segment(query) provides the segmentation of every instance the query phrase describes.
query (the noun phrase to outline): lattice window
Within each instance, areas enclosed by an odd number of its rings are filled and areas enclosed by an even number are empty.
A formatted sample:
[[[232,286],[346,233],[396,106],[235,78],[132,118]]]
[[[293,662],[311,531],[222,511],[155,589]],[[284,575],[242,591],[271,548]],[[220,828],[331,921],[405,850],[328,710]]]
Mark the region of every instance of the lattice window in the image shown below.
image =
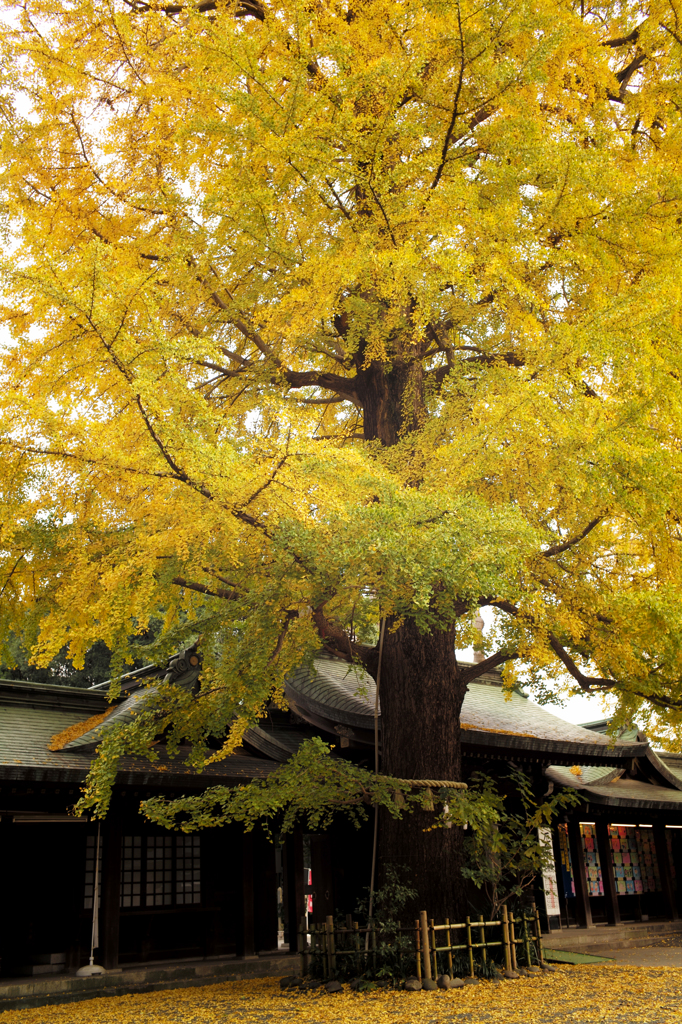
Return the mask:
[[[121,868],[120,905],[122,909],[141,907],[152,907],[195,904],[201,904],[201,881],[200,836],[123,836],[121,842]]]
[[[146,861],[145,900],[146,906],[172,905],[173,901],[173,837],[147,837],[146,844]]]
[[[137,907],[141,906],[142,876],[142,836],[137,836],[122,836],[121,869],[120,908]]]
[[[197,904],[201,902],[200,851],[200,838],[196,836],[177,836],[176,841],[176,881],[175,888],[177,904]]]
[[[84,898],[83,909],[93,909],[95,872],[95,860],[97,849],[97,836],[87,836],[86,841],[85,875]],[[98,907],[101,906],[101,889],[102,877],[101,873],[102,865],[102,843],[100,839],[98,863],[97,867],[98,877]]]

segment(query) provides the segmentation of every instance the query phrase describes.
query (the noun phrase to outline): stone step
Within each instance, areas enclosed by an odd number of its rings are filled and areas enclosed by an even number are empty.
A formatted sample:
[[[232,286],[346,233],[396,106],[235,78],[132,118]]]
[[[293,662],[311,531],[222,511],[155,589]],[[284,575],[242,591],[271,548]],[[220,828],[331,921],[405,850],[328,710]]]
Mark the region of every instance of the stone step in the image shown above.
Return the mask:
[[[167,961],[163,964],[129,967],[89,977],[77,977],[72,972],[58,976],[8,979],[0,979],[0,1014],[5,1010],[70,1002],[97,997],[193,986],[209,985],[223,981],[254,977],[274,977],[299,973],[300,959],[297,954],[285,954],[274,957],[255,957],[241,959],[230,957],[188,961]]]
[[[612,950],[648,946],[662,938],[673,936],[682,936],[682,922],[660,921],[627,923],[619,926],[610,926],[598,925],[591,928],[571,928],[556,930],[543,935],[543,944],[550,948],[599,954]]]

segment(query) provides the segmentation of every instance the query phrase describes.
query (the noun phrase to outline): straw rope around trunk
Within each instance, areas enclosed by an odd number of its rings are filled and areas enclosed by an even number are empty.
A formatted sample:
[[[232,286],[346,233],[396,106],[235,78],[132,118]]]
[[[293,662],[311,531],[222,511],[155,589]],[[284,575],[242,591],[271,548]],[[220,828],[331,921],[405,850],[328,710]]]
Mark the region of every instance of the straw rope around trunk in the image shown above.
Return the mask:
[[[448,781],[424,779],[420,780],[409,780],[396,778],[394,781],[415,787],[432,788],[445,788],[465,790],[468,788],[467,783]]]

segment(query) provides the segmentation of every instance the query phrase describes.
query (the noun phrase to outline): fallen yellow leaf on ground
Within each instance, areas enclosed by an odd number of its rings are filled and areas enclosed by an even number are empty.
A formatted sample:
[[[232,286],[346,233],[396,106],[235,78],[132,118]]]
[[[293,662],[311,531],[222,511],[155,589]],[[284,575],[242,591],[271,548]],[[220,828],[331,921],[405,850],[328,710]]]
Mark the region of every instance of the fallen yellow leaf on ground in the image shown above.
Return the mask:
[[[277,979],[255,979],[208,986],[103,998],[46,1007],[6,1011],[0,1015],[0,1024],[276,1024],[416,1024],[574,1024],[637,1024],[671,1024],[682,1019],[682,968],[639,968],[610,966],[563,966],[554,973],[497,984],[486,982],[460,990],[412,993],[376,991],[360,994],[351,993],[347,986],[338,994],[281,995]]]

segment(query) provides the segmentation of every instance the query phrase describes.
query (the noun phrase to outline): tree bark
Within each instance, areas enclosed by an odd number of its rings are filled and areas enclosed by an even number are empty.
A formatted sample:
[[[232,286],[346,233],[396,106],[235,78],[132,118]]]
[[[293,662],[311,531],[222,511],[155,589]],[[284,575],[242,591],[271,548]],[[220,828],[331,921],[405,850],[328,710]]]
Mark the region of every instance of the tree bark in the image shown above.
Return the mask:
[[[461,772],[460,713],[467,686],[458,676],[455,656],[455,629],[422,635],[413,621],[407,620],[394,632],[387,626],[383,650],[380,691],[382,726],[382,772],[399,778],[459,781]],[[418,898],[408,912],[426,908],[430,916],[460,921],[465,910],[461,877],[463,830],[454,827],[430,829],[434,819],[433,812],[418,810],[397,820],[386,813],[380,817],[379,848],[379,885],[385,876],[387,867],[405,868],[404,880],[417,890]]]
[[[363,407],[364,436],[366,440],[379,440],[386,446],[395,445],[402,434],[410,433],[423,425],[425,417],[424,373],[422,363],[417,360],[406,361],[396,358],[390,368],[380,361],[371,361],[368,366],[359,365],[356,378],[357,392]]]
[[[461,781],[460,714],[467,682],[457,670],[455,654],[455,621],[466,608],[464,603],[459,609],[453,609],[452,628],[421,634],[414,621],[407,618],[396,630],[387,625],[382,656],[380,695],[382,727],[381,772],[401,778]],[[425,908],[431,917],[461,920],[465,911],[461,871],[463,836],[461,828],[433,828],[434,812],[418,810],[394,820],[387,812],[379,815],[378,884],[382,885],[388,867],[393,865],[419,894],[413,905],[400,912],[408,915]],[[356,355],[356,389],[363,408],[364,437],[390,447],[423,426],[426,418],[425,379],[419,344],[402,345],[395,339],[395,349],[390,364],[375,360],[366,362],[363,347]],[[368,670],[376,677],[376,656],[361,656]]]

